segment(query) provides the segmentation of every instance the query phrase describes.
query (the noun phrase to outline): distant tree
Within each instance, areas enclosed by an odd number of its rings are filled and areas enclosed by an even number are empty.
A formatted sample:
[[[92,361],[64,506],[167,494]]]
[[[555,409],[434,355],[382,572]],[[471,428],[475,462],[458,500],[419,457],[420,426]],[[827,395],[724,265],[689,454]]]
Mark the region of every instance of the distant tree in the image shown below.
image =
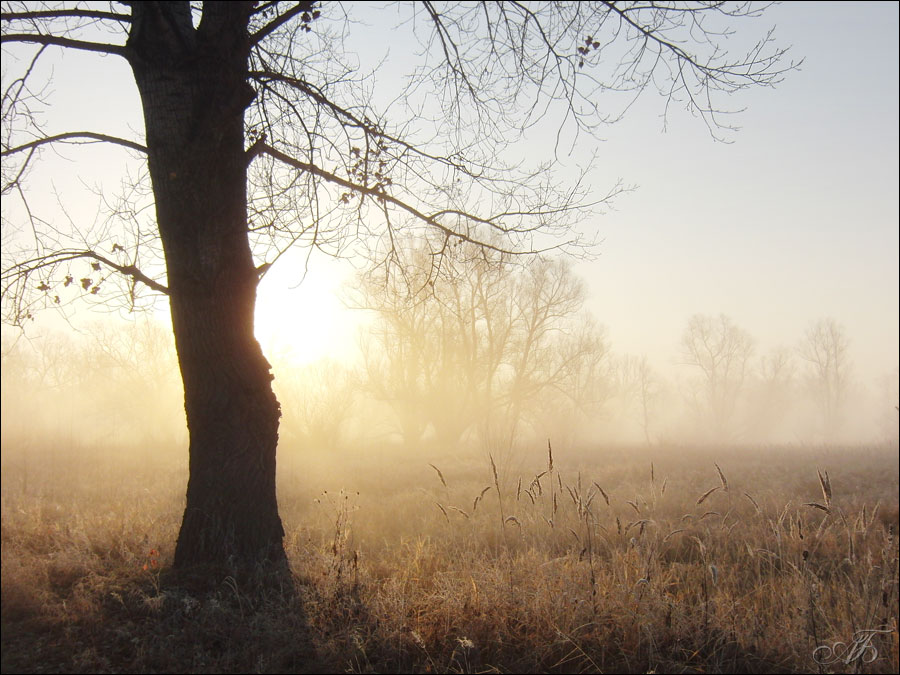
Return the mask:
[[[64,438],[77,437],[79,442],[89,444],[111,441],[133,445],[144,443],[172,447],[173,440],[183,437],[183,426],[177,423],[180,382],[171,367],[177,367],[170,332],[148,317],[115,327],[104,323],[92,324],[79,334],[50,329],[38,341],[25,338],[10,340],[11,334],[5,334],[3,369],[4,429],[26,424],[58,443]]]
[[[328,359],[303,366],[281,365],[282,375],[275,384],[282,406],[282,437],[296,447],[330,451],[337,449],[346,438],[358,387],[357,373],[332,360]]]
[[[148,316],[124,325],[97,323],[86,332],[77,366],[86,382],[97,405],[92,406],[94,423],[97,428],[106,429],[109,436],[132,442],[169,445],[183,438],[183,425],[178,424],[178,401],[182,394],[180,381],[177,375],[177,358],[171,332],[165,325]]]
[[[4,439],[4,455],[7,440],[15,436],[17,442],[29,435],[35,435],[38,426],[49,436],[64,422],[62,411],[58,408],[62,392],[69,392],[78,381],[78,374],[74,366],[78,361],[76,350],[70,335],[45,335],[40,348],[34,342],[4,331],[2,345],[2,361],[0,395],[2,402],[2,431]]]
[[[463,245],[445,263],[444,274],[430,280],[428,267],[411,268],[388,283],[366,274],[360,279],[358,305],[376,311],[377,317],[364,348],[368,389],[394,409],[407,443],[416,443],[430,425],[438,442],[447,447],[459,442],[466,432],[478,433],[481,439],[507,451],[523,425],[534,419],[534,411],[556,402],[570,409],[589,408],[595,400],[599,366],[608,351],[602,332],[583,314],[584,288],[566,261],[538,258],[516,265],[500,256],[472,255],[476,250]],[[419,245],[416,260],[428,261],[427,250]]]
[[[771,440],[772,434],[776,433],[787,416],[792,404],[792,392],[796,366],[794,362],[792,352],[787,348],[781,347],[769,351],[758,359],[753,374],[753,385],[750,393],[752,397],[748,431],[755,440]]]
[[[5,232],[15,218],[22,234],[12,242],[4,232],[2,290],[6,320],[22,325],[39,307],[62,305],[76,291],[93,300],[113,300],[116,287],[127,305],[139,305],[142,288],[167,296],[182,378],[190,443],[190,471],[185,510],[174,558],[177,568],[256,570],[260,562],[287,569],[275,491],[275,458],[280,414],[269,366],[252,332],[258,281],[291,245],[305,245],[340,255],[354,238],[391,240],[407,227],[441,233],[435,259],[458,241],[520,254],[558,247],[578,251],[590,243],[573,230],[590,201],[582,184],[558,186],[550,166],[525,167],[506,153],[533,126],[552,115],[573,131],[588,133],[621,116],[633,98],[610,112],[610,93],[658,88],[666,103],[682,103],[715,133],[723,129],[717,100],[747,87],[775,85],[789,67],[768,33],[743,56],[731,57],[723,47],[729,32],[717,20],[759,15],[762,11],[748,4],[692,2],[677,5],[599,2],[440,4],[428,1],[400,7],[395,35],[410,31],[421,42],[421,60],[411,64],[405,90],[375,97],[374,73],[360,73],[351,53],[369,26],[349,16],[364,11],[366,3],[320,5],[314,2],[144,2],[95,5],[3,2],[2,188]],[[122,201],[109,197],[112,219],[93,228],[48,215],[28,188],[28,178],[38,159],[55,145],[113,143],[139,159],[149,182]],[[43,123],[50,106],[46,78],[61,50],[124,59],[131,68],[143,111],[144,138],[121,138],[108,130],[58,129]],[[397,263],[397,250],[388,244],[380,264]]]
[[[851,380],[851,366],[849,358],[849,342],[844,327],[832,318],[823,318],[810,325],[805,334],[798,348],[798,353],[807,364],[805,375],[808,389],[819,412],[822,423],[822,431],[826,440],[835,440],[843,425],[842,415]]]
[[[35,389],[60,390],[75,387],[83,377],[83,370],[79,367],[83,360],[83,355],[75,337],[57,332],[45,336],[39,344],[26,340],[16,344],[20,349],[16,350],[20,358],[25,358],[25,376],[20,384],[30,386]]]
[[[638,383],[639,419],[646,443],[650,445],[652,441],[651,429],[657,426],[660,402],[665,393],[665,382],[647,361],[647,356],[642,356],[638,371]]]
[[[734,422],[739,398],[746,384],[750,367],[750,360],[754,352],[754,342],[751,336],[723,313],[716,317],[697,314],[691,317],[681,340],[681,353],[682,363],[697,368],[701,373],[701,391],[700,402],[704,416],[708,421],[708,431],[711,437],[718,440],[727,439],[735,433]]]
[[[618,394],[621,398],[626,411],[638,422],[646,443],[650,445],[652,441],[651,428],[655,424],[658,411],[657,407],[663,391],[663,383],[645,355],[640,357],[627,354],[617,360],[615,367]]]
[[[529,261],[518,278],[512,295],[510,339],[506,360],[509,375],[501,402],[501,420],[508,425],[508,440],[504,438],[503,447],[510,447],[515,442],[520,424],[530,418],[535,406],[548,396],[576,410],[595,411],[607,397],[606,364],[609,348],[604,330],[582,311],[586,296],[583,282],[574,273],[568,261],[563,259]]]
[[[481,357],[475,350],[488,350],[486,345],[473,345],[474,336],[455,324],[453,316],[454,304],[459,313],[463,302],[473,303],[472,298],[461,298],[462,289],[439,283],[438,288],[448,290],[439,301],[435,299],[426,249],[421,248],[407,256],[408,264],[402,275],[383,276],[377,273],[362,273],[357,280],[354,301],[358,307],[375,311],[376,318],[361,343],[364,368],[364,387],[374,398],[387,404],[393,412],[399,433],[408,445],[416,446],[431,425],[444,444],[457,441],[470,423],[471,412],[478,403],[474,400],[475,378],[480,377],[474,365],[464,360]],[[474,265],[471,272],[478,275],[485,269]]]

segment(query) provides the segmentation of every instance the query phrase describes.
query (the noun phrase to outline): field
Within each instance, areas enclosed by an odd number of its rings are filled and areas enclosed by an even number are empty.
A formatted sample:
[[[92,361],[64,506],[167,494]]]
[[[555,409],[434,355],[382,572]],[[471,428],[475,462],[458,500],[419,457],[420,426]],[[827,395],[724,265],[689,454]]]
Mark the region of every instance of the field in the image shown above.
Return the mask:
[[[898,670],[898,458],[893,447],[601,448],[549,452],[546,443],[510,456],[459,456],[385,448],[312,460],[284,450],[279,459],[279,498],[295,585],[256,593],[228,577],[213,591],[193,592],[169,570],[183,505],[187,461],[175,450],[160,451],[150,459],[130,448],[4,447],[2,450],[2,671],[12,672],[886,672]]]

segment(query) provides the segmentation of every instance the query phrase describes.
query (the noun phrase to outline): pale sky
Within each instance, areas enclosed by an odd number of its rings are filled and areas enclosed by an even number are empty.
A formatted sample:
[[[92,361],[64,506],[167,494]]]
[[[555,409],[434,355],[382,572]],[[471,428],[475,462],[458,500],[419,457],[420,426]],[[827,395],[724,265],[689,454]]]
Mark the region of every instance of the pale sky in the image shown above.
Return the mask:
[[[631,110],[623,122],[603,130],[603,142],[581,137],[576,153],[564,160],[574,167],[596,148],[602,164],[592,179],[599,193],[605,193],[619,178],[639,189],[616,200],[614,211],[582,226],[604,239],[596,259],[577,267],[591,288],[590,310],[608,329],[616,353],[646,354],[662,371],[675,363],[679,338],[691,314],[725,312],[758,339],[761,351],[779,345],[794,347],[811,321],[830,315],[846,326],[859,379],[867,385],[896,367],[898,360],[898,47],[898,3],[789,3],[770,9],[752,31],[775,24],[778,43],[793,46],[793,59],[805,58],[801,71],[790,73],[778,88],[739,93],[732,105],[747,110],[731,120],[742,128],[727,144],[713,142],[702,122],[679,110],[670,115],[667,133],[661,131],[662,100],[650,94]],[[340,282],[349,276],[349,266],[314,254],[307,279],[296,290],[298,260],[265,280],[260,292],[260,335],[265,347],[283,351],[298,332],[296,319],[313,307],[319,321],[298,350],[308,359],[328,355],[343,358],[355,344],[357,315],[341,316]],[[136,90],[127,65],[120,59],[75,52],[54,65],[57,113],[47,130],[92,129],[140,139],[143,135]],[[67,150],[52,185],[67,194],[80,180],[116,185],[122,168],[122,150]],[[552,153],[554,136],[537,134],[528,141],[534,153]],[[75,217],[90,217],[97,205],[86,202],[72,206]],[[374,53],[389,51],[383,41],[364,46]],[[51,184],[35,179],[34,187],[47,193]]]
[[[796,344],[810,321],[829,315],[845,323],[861,378],[869,381],[896,367],[898,356],[898,3],[789,3],[772,8],[765,19],[777,25],[776,36],[804,60],[801,71],[789,74],[777,89],[743,93],[739,105],[748,107],[737,119],[742,128],[729,145],[711,142],[702,124],[683,115],[670,119],[668,134],[660,134],[650,115],[634,115],[610,130],[602,152],[609,157],[610,175],[638,184],[640,189],[618,201],[617,210],[598,223],[605,240],[598,260],[580,268],[595,290],[591,309],[608,326],[617,350],[651,355],[655,361],[675,357],[677,341],[691,313],[727,313],[760,341],[760,347]]]

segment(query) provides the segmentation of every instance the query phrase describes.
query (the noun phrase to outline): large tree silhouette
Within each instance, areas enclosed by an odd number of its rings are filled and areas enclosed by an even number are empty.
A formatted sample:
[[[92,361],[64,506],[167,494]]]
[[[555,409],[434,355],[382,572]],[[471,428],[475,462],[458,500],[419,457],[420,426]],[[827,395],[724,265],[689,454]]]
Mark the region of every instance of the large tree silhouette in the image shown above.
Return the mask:
[[[120,2],[107,5],[3,3],[4,80],[2,106],[4,233],[2,291],[6,320],[21,324],[43,305],[65,304],[74,289],[90,299],[113,299],[118,276],[120,297],[133,306],[147,290],[167,295],[184,388],[191,457],[186,509],[174,556],[177,568],[207,565],[252,569],[262,562],[284,565],[283,531],[275,497],[275,458],[280,410],[271,386],[270,366],[254,336],[253,320],[257,283],[269,267],[293,244],[342,253],[349,241],[391,241],[402,229],[429,228],[442,233],[431,253],[432,273],[440,273],[442,254],[455,243],[466,242],[516,255],[555,247],[577,252],[593,242],[572,228],[592,201],[584,183],[554,184],[552,168],[503,163],[504,151],[523,137],[523,130],[551,119],[585,135],[621,115],[630,99],[609,110],[607,93],[658,89],[666,104],[682,103],[718,134],[721,97],[750,86],[775,84],[789,67],[768,33],[745,54],[731,57],[722,47],[728,20],[760,14],[751,5],[722,3],[415,3],[398,10],[396,32],[412,32],[422,49],[396,105],[378,105],[373,82],[351,59],[360,24],[349,21],[361,4],[234,2]],[[27,191],[29,173],[52,146],[108,142],[144,156],[150,185],[144,204],[110,200],[112,221],[91,229],[50,219]],[[121,138],[100,129],[49,130],[41,114],[53,105],[43,85],[44,62],[75,50],[127,60],[143,105],[144,139]],[[396,248],[379,243],[370,249],[387,253],[373,262],[387,266],[400,262]],[[139,185],[129,194],[140,202]]]

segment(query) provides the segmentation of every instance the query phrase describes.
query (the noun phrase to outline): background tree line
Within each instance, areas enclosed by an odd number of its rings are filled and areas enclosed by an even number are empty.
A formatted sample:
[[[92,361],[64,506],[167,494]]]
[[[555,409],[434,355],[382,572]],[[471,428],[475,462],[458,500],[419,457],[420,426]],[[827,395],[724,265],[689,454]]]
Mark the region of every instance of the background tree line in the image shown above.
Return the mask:
[[[604,328],[584,310],[585,288],[566,259],[538,257],[523,265],[465,244],[445,259],[439,274],[429,269],[428,247],[409,241],[407,255],[418,263],[400,276],[361,272],[347,289],[347,302],[372,317],[360,334],[358,360],[343,363],[332,359],[304,365],[274,357],[279,374],[274,383],[283,410],[282,447],[307,447],[326,451],[381,442],[400,444],[413,451],[471,448],[509,457],[516,447],[551,437],[558,446],[583,442],[834,442],[854,437],[897,439],[897,369],[868,388],[854,378],[848,331],[832,317],[813,321],[793,345],[762,350],[750,333],[726,315],[691,315],[679,340],[673,340],[674,363],[652,363],[648,356],[613,352]],[[132,443],[166,447],[182,439],[178,370],[171,335],[158,323],[148,318],[122,328],[100,322],[83,335],[57,333],[32,341],[3,339],[3,436],[74,435],[88,442]]]

